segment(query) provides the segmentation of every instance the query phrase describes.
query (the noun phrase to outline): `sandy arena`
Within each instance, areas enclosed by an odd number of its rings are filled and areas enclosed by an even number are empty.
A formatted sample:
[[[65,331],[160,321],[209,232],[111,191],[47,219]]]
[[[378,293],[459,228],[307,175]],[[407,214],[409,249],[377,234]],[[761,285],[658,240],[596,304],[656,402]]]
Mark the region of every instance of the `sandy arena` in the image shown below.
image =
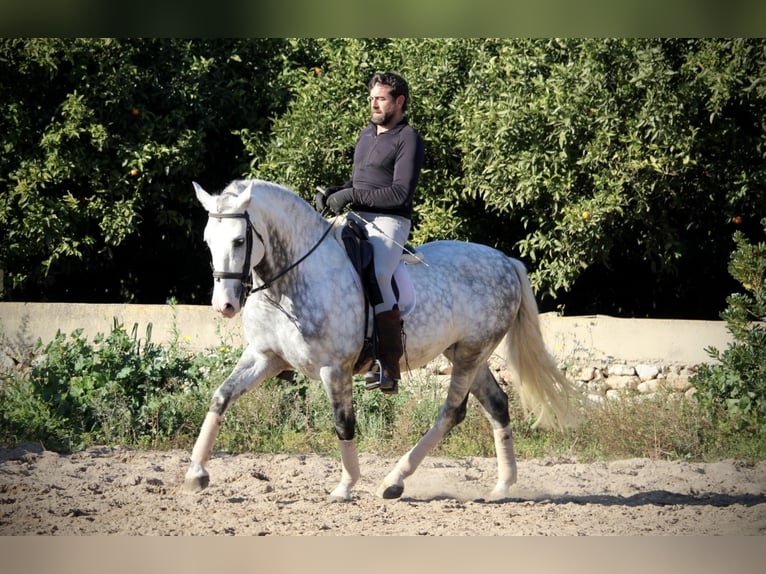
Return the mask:
[[[485,499],[495,482],[495,460],[490,458],[428,458],[408,481],[401,500],[383,500],[374,494],[379,482],[392,467],[396,460],[363,453],[359,455],[363,476],[350,503],[330,502],[327,496],[340,478],[339,460],[315,455],[215,454],[208,466],[211,477],[210,487],[199,495],[184,494],[180,489],[190,457],[187,451],[144,451],[101,446],[71,455],[61,455],[28,443],[13,449],[0,449],[0,535],[96,535],[383,536],[412,535],[418,536],[701,535],[766,535],[766,460],[753,465],[731,461],[704,463],[635,459],[584,464],[565,459],[519,460],[519,479],[510,497],[496,502]]]

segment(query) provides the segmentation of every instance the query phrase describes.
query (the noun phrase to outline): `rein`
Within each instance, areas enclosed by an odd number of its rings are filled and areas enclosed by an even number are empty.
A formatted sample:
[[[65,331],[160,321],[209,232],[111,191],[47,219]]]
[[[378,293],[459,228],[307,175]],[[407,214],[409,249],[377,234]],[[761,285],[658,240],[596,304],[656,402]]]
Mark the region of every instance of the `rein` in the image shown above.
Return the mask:
[[[332,222],[320,238],[307,253],[258,287],[253,288],[250,264],[253,242],[252,235],[247,232],[246,241],[246,256],[241,273],[213,270],[213,279],[240,279],[243,289],[239,299],[242,306],[247,295],[267,289],[276,281],[282,277],[310,256],[324,240],[333,228]],[[244,219],[248,229],[254,233],[263,245],[263,238],[250,220],[248,212],[243,213],[209,213],[209,218]]]

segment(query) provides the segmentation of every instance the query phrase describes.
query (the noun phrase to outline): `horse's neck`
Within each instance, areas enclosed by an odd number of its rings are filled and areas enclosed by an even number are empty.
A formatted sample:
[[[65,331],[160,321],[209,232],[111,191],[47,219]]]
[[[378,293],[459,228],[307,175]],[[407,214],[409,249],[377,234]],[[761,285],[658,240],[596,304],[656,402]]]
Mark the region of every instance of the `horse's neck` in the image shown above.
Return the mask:
[[[329,224],[325,219],[302,203],[300,198],[287,192],[280,193],[276,190],[270,190],[252,201],[249,209],[251,220],[261,223],[255,225],[264,240],[265,252],[262,262],[255,269],[261,280],[268,281],[304,256],[320,241]],[[307,261],[303,261],[299,267],[287,273],[279,283],[283,285],[289,285],[294,283],[292,275],[305,269]]]

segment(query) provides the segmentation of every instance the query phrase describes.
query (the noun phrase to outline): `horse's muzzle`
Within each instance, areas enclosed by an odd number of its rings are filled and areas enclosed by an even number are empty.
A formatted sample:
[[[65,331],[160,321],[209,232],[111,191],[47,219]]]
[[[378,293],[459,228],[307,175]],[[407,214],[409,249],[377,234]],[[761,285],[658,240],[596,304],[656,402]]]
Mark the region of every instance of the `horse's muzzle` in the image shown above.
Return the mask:
[[[241,295],[243,288],[240,282],[235,280],[217,280],[214,286],[212,300],[212,305],[216,312],[227,318],[234,317],[240,310],[242,306]],[[229,283],[233,283],[233,285],[226,285]]]

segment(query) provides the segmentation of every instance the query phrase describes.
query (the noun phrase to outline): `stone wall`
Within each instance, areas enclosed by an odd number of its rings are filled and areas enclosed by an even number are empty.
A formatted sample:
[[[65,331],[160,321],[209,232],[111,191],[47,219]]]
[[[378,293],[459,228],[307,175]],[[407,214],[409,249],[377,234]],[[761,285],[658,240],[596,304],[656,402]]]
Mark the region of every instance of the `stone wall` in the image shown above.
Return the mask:
[[[693,396],[695,389],[691,387],[690,378],[697,370],[697,365],[664,364],[658,363],[632,363],[620,361],[609,363],[603,363],[598,365],[584,364],[565,367],[568,378],[580,386],[591,400],[600,403],[608,399],[639,395],[649,398],[660,392],[687,398]]]
[[[639,319],[623,319],[605,316],[560,317],[549,312],[540,316],[542,334],[549,350],[570,379],[577,383],[596,400],[601,401],[627,391],[647,396],[664,389],[686,396],[692,394],[689,379],[698,364],[711,361],[705,347],[726,348],[731,338],[723,321],[690,321]],[[4,303],[0,305],[0,341],[4,350],[0,355],[0,365],[10,368],[19,361],[17,355],[40,339],[44,342],[52,340],[58,330],[67,334],[80,327],[87,337],[110,332],[116,319],[130,330],[135,323],[142,337],[151,323],[152,341],[161,343],[176,340],[193,351],[213,348],[221,344],[244,345],[239,317],[228,320],[218,317],[209,306],[196,306],[39,303]],[[446,374],[445,366],[436,361],[427,371],[434,374]],[[501,379],[504,375],[500,361],[496,368]]]
[[[662,363],[631,362],[623,360],[613,361],[606,359],[597,363],[586,361],[556,361],[567,377],[580,388],[588,399],[597,404],[604,404],[607,400],[629,397],[639,397],[650,398],[658,394],[678,398],[691,398],[695,391],[690,382],[690,377],[697,372],[697,365],[689,365]],[[406,384],[419,384],[435,378],[438,383],[447,386],[452,368],[446,359],[441,356],[425,367],[403,374]],[[490,367],[501,386],[512,386],[512,375],[506,366],[500,354],[495,354],[490,361]]]

